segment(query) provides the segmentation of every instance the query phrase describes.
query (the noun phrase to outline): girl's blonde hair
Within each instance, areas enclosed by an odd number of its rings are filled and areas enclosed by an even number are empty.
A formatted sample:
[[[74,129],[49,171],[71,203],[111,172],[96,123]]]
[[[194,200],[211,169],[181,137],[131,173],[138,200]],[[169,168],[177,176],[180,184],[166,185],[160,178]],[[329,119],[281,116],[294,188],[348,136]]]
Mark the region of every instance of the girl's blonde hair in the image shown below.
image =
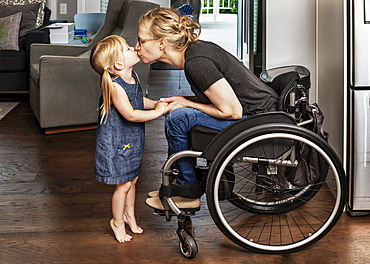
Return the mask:
[[[127,45],[127,43],[123,38],[119,36],[112,35],[105,38],[96,44],[92,50],[90,56],[90,63],[92,67],[101,77],[101,89],[103,100],[100,123],[106,122],[108,117],[108,113],[112,104],[113,84],[111,69],[110,69],[113,64],[119,60],[120,56],[123,56],[123,52],[124,45]]]
[[[157,8],[149,11],[140,18],[139,22],[139,26],[143,25],[147,27],[149,31],[152,35],[154,39],[164,39],[171,44],[174,49],[181,51],[185,49],[192,43],[197,41],[201,32],[201,28],[200,25],[192,20],[189,15],[181,16],[179,11],[175,9],[165,8]]]

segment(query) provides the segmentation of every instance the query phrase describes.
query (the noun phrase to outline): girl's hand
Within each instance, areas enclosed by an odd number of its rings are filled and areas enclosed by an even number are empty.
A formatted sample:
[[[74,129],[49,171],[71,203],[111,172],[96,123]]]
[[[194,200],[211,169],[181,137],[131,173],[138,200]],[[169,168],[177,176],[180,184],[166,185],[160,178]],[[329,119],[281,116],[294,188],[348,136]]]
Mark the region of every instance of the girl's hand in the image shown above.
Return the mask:
[[[162,115],[165,113],[166,113],[167,108],[168,104],[169,103],[162,102],[158,102],[156,105],[155,110]]]

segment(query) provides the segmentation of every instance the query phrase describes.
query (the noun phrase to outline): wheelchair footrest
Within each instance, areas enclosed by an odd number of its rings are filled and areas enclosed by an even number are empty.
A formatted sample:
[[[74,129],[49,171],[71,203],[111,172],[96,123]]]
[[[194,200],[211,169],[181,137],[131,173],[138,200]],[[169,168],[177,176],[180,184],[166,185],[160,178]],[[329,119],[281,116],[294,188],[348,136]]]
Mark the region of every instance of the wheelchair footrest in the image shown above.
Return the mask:
[[[170,184],[169,186],[162,184],[159,191],[159,197],[175,197],[179,196],[189,198],[197,198],[201,196],[202,196],[203,192],[202,193],[201,185],[198,183],[188,183],[190,184],[178,185],[174,184]]]
[[[173,200],[176,205],[180,210],[191,213],[195,212],[200,210],[200,198],[188,199],[190,198],[179,197],[175,196],[177,197],[172,197]],[[160,198],[158,197],[153,197],[151,198],[147,198],[145,202],[147,206],[148,206],[158,211],[163,211],[164,213],[164,207]]]

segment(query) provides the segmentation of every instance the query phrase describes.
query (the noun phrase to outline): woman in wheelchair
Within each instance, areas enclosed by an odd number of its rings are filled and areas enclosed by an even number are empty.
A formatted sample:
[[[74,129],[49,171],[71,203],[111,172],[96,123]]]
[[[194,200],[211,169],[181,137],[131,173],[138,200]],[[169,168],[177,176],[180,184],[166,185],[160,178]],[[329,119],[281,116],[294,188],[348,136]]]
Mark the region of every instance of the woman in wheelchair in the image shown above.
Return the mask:
[[[278,94],[247,69],[238,59],[216,44],[198,39],[201,32],[200,24],[196,23],[188,16],[181,16],[177,10],[164,8],[160,8],[149,11],[141,17],[139,22],[138,41],[135,48],[144,63],[151,63],[155,61],[161,61],[177,67],[183,70],[195,96],[191,97],[183,97],[179,96],[160,99],[161,101],[169,103],[168,112],[165,123],[165,132],[171,154],[190,149],[190,131],[194,126],[199,125],[213,129],[222,130],[241,118],[259,113],[277,110],[278,106]],[[176,186],[170,192],[178,208],[199,208],[199,198],[202,194],[201,187],[194,170],[193,157],[184,157],[174,162],[172,168],[178,170],[178,174],[174,175],[176,179]],[[148,194],[150,198],[146,200],[147,205],[154,208],[163,210],[163,206],[159,198],[158,190]]]
[[[200,197],[205,191],[208,210],[213,220],[222,233],[235,243],[247,249],[264,253],[289,253],[308,246],[319,240],[332,229],[343,211],[346,194],[345,174],[340,160],[328,143],[322,126],[323,116],[316,105],[308,103],[307,90],[311,87],[309,70],[302,66],[281,67],[264,71],[260,80],[232,55],[213,43],[199,40],[200,26],[187,16],[182,16],[174,9],[158,8],[148,12],[140,18],[136,50],[144,63],[161,61],[184,70],[187,79],[195,96],[162,98],[161,101],[169,103],[165,126],[165,132],[171,154],[162,167],[162,184],[159,191],[150,192],[146,204],[155,209],[155,213],[165,216],[168,222],[174,214],[178,221],[179,248],[185,257],[192,258],[197,254],[198,248],[192,233],[190,216],[200,209]]]

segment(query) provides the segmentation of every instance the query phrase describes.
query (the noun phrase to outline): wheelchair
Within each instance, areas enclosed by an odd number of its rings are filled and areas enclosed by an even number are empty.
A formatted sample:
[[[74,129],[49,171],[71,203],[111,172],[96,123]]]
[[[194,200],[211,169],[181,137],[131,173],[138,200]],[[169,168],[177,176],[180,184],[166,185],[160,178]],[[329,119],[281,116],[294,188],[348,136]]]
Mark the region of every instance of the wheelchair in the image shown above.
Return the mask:
[[[162,169],[162,188],[171,188],[171,183],[178,171],[170,168],[178,158],[191,157],[196,161],[195,170],[200,181],[205,187],[207,205],[213,221],[224,235],[239,246],[258,253],[290,253],[304,248],[318,241],[330,231],[339,219],[344,209],[346,193],[346,183],[344,170],[339,158],[326,140],[313,131],[316,120],[314,116],[316,109],[307,111],[309,105],[307,92],[310,87],[310,73],[304,66],[286,66],[261,72],[260,78],[279,94],[279,111],[257,114],[240,120],[220,131],[196,125],[191,132],[191,149],[175,153],[168,158]],[[166,220],[170,221],[172,216],[177,216],[178,228],[176,232],[179,238],[179,248],[185,258],[194,258],[198,252],[198,247],[192,233],[191,217],[196,210],[179,209],[171,196],[162,197],[164,210],[154,212],[165,216]]]

